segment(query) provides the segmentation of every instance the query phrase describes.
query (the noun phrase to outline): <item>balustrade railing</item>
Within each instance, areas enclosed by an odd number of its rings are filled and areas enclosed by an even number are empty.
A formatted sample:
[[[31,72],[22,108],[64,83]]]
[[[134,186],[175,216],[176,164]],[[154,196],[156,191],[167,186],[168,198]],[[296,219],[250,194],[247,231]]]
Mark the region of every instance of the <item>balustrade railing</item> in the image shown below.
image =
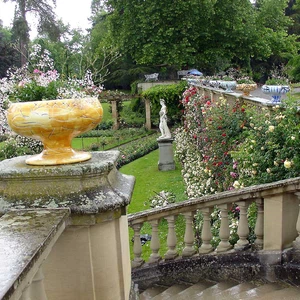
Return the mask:
[[[129,225],[134,231],[134,238],[132,267],[139,267],[146,263],[157,263],[161,260],[174,260],[179,256],[183,258],[206,254],[215,251],[215,253],[225,253],[229,251],[240,251],[252,249],[256,251],[281,251],[292,246],[300,250],[300,223],[299,210],[300,178],[295,178],[277,182],[240,189],[202,197],[197,199],[192,199],[160,208],[151,209],[134,214],[128,216]],[[228,217],[229,210],[234,205],[239,206],[239,213],[237,234],[239,238],[234,245],[230,243],[230,231]],[[219,208],[221,221],[218,235],[220,242],[216,247],[212,247],[211,216],[214,206]],[[152,238],[150,244],[151,253],[149,259],[143,257],[143,248],[140,237],[142,229],[145,223],[149,223],[152,229],[151,234]],[[254,230],[255,236],[254,242],[250,242],[249,235],[249,224],[247,214],[249,205],[254,202],[257,207],[257,216]],[[184,242],[183,250],[179,252],[177,247],[176,224],[176,219],[179,215],[183,216],[185,221]],[[194,233],[194,216],[199,210],[203,215],[203,223],[201,233],[201,245],[197,248]],[[168,232],[166,242],[167,249],[166,253],[162,253],[161,243],[159,231],[159,223],[163,218],[167,221]]]

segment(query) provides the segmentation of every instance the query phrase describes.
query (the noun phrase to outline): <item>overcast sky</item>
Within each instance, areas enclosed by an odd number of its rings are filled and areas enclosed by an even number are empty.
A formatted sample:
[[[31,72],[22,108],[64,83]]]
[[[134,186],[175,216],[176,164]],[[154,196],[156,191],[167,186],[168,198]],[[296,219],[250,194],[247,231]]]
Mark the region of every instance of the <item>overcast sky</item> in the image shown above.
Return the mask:
[[[80,28],[85,29],[91,26],[87,19],[91,14],[90,8],[91,0],[80,1],[76,0],[57,0],[57,5],[55,11],[58,17],[62,19],[65,24],[69,23],[72,28]],[[4,3],[3,0],[0,0],[0,18],[3,22],[3,26],[11,27],[12,22],[14,14],[14,10],[15,4],[11,2]],[[30,23],[32,30],[31,36],[35,36],[36,32],[34,29],[34,18],[28,14],[28,19]]]

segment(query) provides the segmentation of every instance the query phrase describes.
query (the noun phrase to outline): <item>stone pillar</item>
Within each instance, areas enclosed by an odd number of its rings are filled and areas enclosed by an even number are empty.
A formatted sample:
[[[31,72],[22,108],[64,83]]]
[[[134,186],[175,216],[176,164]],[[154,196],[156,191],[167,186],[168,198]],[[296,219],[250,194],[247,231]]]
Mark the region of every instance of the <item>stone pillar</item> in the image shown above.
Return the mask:
[[[149,130],[151,130],[151,113],[150,100],[148,99],[144,99],[145,101],[145,106],[146,118],[146,122],[145,127]]]
[[[297,198],[297,196],[291,193],[283,192],[276,192],[272,193],[272,190],[261,194],[264,199],[264,245],[263,250],[270,250],[281,251],[284,249],[291,247],[293,242],[297,236],[297,231],[295,225],[297,221],[299,206],[299,201]]]
[[[114,122],[113,127],[114,131],[115,130],[119,129],[120,125],[119,120],[119,113],[117,107],[117,102],[116,100],[112,100],[111,102],[112,112],[112,117]]]
[[[172,142],[173,144],[174,139],[169,139],[163,138],[165,139],[157,139],[159,147],[159,157],[158,168],[160,171],[164,171],[175,170],[175,164],[174,160],[173,147]]]
[[[44,284],[48,300],[62,299],[67,300],[102,300],[129,299],[131,283],[131,270],[129,249],[128,226],[126,212],[126,206],[129,204],[134,184],[134,177],[121,174],[115,167],[119,152],[114,150],[104,152],[92,152],[92,160],[76,164],[52,166],[29,166],[25,164],[26,157],[18,157],[0,162],[0,211],[21,208],[69,208],[71,212],[69,225],[59,238],[44,264],[43,269],[45,277]]]

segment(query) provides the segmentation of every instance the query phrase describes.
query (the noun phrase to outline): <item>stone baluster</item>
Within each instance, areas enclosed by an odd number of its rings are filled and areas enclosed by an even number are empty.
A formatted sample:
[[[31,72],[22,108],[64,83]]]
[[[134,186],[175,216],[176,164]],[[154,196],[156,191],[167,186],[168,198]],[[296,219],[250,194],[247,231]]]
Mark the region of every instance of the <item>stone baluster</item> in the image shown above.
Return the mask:
[[[30,291],[31,296],[31,300],[47,300],[47,297],[45,292],[44,283],[44,276],[41,268],[39,268],[32,281],[30,288],[31,292]]]
[[[176,248],[177,240],[175,230],[175,224],[176,216],[167,216],[166,219],[168,223],[168,231],[167,242],[168,250],[165,255],[165,259],[168,260],[174,259],[178,254],[177,253]]]
[[[149,263],[154,263],[158,262],[161,258],[162,257],[158,254],[160,247],[160,243],[159,239],[158,230],[159,219],[155,220],[153,220],[149,222],[151,224],[152,228],[152,236],[150,244],[150,249],[151,247],[152,252],[149,259]]]
[[[133,266],[131,267],[137,267],[141,266],[144,262],[144,261],[141,257],[142,252],[142,248],[140,236],[140,231],[142,227],[142,224],[141,223],[132,225],[134,232],[134,244],[133,248],[134,258],[131,265]]]
[[[203,225],[201,234],[202,244],[200,248],[199,249],[199,253],[208,253],[213,251],[213,248],[211,244],[212,237],[211,228],[211,214],[213,209],[211,208],[203,208],[201,210],[203,217]]]
[[[256,239],[254,243],[255,248],[259,250],[263,249],[264,237],[264,200],[261,198],[256,200],[257,210],[257,218],[254,231],[256,236]]]
[[[249,227],[247,215],[247,212],[249,204],[247,201],[240,201],[236,203],[238,206],[240,210],[240,214],[237,233],[239,237],[239,239],[235,245],[234,249],[238,250],[242,250],[248,247],[249,247],[249,243],[248,239],[249,233]]]
[[[183,250],[182,256],[185,257],[189,257],[195,254],[196,252],[193,246],[194,242],[194,237],[193,222],[194,212],[185,212],[187,213],[183,213],[185,220],[186,227],[185,228],[185,233],[184,237],[185,247]]]
[[[218,246],[216,250],[218,252],[224,252],[232,248],[231,244],[229,242],[230,232],[229,227],[228,214],[229,204],[224,204],[217,206],[220,208],[221,212],[221,223],[220,230],[219,234],[221,241]]]
[[[299,205],[299,209],[297,221],[296,225],[296,229],[298,234],[298,236],[293,243],[293,247],[294,249],[299,251],[300,249],[300,203]],[[300,198],[300,193],[295,193],[295,194],[298,198],[299,200]]]

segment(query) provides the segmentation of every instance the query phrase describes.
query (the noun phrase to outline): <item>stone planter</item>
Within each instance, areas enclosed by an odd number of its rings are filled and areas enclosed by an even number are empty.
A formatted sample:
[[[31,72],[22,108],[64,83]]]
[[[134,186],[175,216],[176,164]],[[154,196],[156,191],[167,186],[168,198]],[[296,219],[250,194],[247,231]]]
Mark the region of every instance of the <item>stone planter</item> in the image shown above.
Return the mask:
[[[243,96],[247,96],[248,97],[250,96],[250,92],[255,90],[257,88],[257,84],[255,83],[252,84],[248,83],[243,83],[241,84],[237,84],[236,88],[237,90],[241,90],[243,92]]]
[[[270,94],[272,98],[272,103],[280,103],[281,101],[281,97],[282,95],[287,93],[290,91],[290,87],[287,85],[263,85],[262,88],[262,92],[266,94]]]
[[[224,91],[229,93],[233,92],[232,89],[235,89],[237,84],[237,82],[235,81],[227,81],[221,80],[220,82],[220,86],[226,90]]]
[[[12,130],[18,134],[27,137],[39,140],[43,143],[44,149],[40,154],[29,157],[26,161],[27,164],[34,165],[53,165],[66,164],[84,161],[91,158],[91,154],[86,152],[72,150],[71,144],[72,138],[92,129],[101,122],[103,114],[103,109],[97,98],[84,98],[82,99],[68,99],[41,101],[14,103],[9,107],[7,114],[8,123]]]

